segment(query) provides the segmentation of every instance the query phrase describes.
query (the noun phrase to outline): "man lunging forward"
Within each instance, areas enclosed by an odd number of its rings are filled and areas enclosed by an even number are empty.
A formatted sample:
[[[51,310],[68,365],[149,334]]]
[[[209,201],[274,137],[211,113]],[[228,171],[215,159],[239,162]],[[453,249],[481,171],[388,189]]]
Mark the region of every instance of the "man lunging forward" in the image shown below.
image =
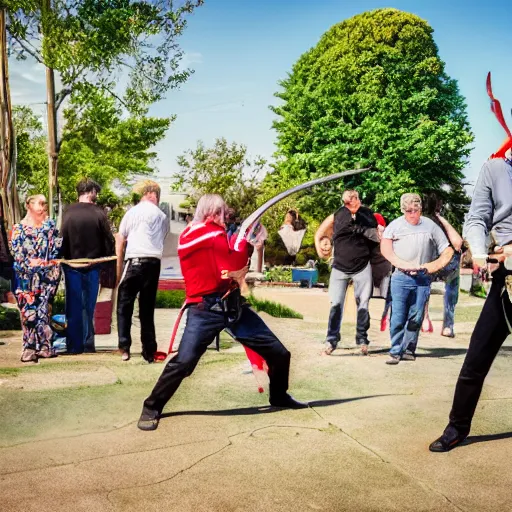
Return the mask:
[[[182,233],[179,240],[178,253],[186,287],[187,302],[189,306],[186,327],[176,356],[169,361],[150,395],[145,401],[138,426],[142,430],[155,430],[158,426],[160,416],[165,405],[174,394],[184,378],[191,375],[208,346],[222,330],[226,329],[238,341],[247,346],[263,357],[268,365],[270,404],[277,407],[292,408],[302,408],[308,405],[294,400],[287,392],[290,360],[290,353],[269,329],[258,315],[244,303],[237,285],[232,279],[225,279],[227,272],[238,273],[238,278],[247,272],[248,251],[246,240],[241,244],[240,251],[234,252],[228,242],[224,224],[226,205],[219,195],[205,195],[199,200],[193,222]]]

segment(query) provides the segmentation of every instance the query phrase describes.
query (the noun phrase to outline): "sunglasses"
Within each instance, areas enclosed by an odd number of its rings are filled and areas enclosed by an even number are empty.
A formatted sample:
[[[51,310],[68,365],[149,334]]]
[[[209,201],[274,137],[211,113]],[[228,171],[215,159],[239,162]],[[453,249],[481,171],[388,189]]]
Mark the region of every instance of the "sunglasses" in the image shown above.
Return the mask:
[[[420,209],[408,209],[410,210],[405,210],[404,214],[405,213],[409,214],[416,213],[417,213],[421,211]]]

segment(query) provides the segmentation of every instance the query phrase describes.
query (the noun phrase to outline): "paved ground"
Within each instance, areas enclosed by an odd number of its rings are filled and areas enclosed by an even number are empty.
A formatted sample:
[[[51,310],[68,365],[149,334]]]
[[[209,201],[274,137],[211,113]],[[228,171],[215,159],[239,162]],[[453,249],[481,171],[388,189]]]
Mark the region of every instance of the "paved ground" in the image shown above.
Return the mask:
[[[248,373],[243,350],[223,337],[221,353],[209,350],[190,379],[186,380],[166,410],[166,416],[155,433],[139,432],[135,425],[142,402],[160,373],[162,365],[145,365],[137,355],[127,364],[107,350],[115,347],[115,336],[98,337],[97,345],[105,351],[89,356],[64,356],[29,367],[17,363],[20,344],[18,333],[0,338],[0,511],[307,511],[508,511],[512,509],[510,460],[512,455],[512,377],[510,370],[512,347],[508,342],[499,355],[486,384],[469,443],[447,454],[431,454],[426,447],[445,426],[455,382],[481,301],[463,295],[458,315],[456,340],[439,337],[441,296],[433,296],[432,312],[436,333],[422,336],[418,360],[391,367],[384,364],[388,333],[380,333],[374,320],[371,330],[372,347],[369,357],[360,356],[354,348],[339,349],[330,357],[320,355],[325,328],[327,293],[317,290],[257,290],[258,295],[283,302],[305,314],[305,321],[265,318],[292,352],[291,392],[298,398],[311,401],[308,410],[278,411],[268,408],[265,395],[257,394],[255,378]],[[166,346],[176,311],[158,311],[158,340],[162,349]],[[343,330],[343,345],[351,348],[355,327],[348,323]],[[383,301],[372,301],[372,318],[379,317]]]

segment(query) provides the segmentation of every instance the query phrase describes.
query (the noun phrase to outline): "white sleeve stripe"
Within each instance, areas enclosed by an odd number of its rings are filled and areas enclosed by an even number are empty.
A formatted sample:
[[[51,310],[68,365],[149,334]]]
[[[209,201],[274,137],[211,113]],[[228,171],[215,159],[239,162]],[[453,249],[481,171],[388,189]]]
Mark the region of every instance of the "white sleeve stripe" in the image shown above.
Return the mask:
[[[224,232],[222,231],[214,231],[216,232],[211,232],[201,236],[194,240],[190,242],[182,244],[180,243],[178,246],[178,250],[181,250],[186,249],[195,245],[207,239],[215,237],[224,234]]]

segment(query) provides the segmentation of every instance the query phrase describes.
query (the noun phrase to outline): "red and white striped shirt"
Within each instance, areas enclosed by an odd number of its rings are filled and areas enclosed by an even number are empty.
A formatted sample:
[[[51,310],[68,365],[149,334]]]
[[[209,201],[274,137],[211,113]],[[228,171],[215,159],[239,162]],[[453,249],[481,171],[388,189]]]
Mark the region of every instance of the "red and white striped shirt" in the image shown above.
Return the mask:
[[[234,251],[228,240],[226,232],[224,228],[212,222],[191,224],[182,232],[179,239],[178,252],[182,272],[185,281],[187,302],[200,302],[203,296],[214,292],[223,293],[229,288],[230,280],[221,278],[221,271],[226,270],[230,271],[239,270],[248,264],[248,245],[245,240],[241,243],[238,251]],[[233,244],[236,237],[232,237]]]

